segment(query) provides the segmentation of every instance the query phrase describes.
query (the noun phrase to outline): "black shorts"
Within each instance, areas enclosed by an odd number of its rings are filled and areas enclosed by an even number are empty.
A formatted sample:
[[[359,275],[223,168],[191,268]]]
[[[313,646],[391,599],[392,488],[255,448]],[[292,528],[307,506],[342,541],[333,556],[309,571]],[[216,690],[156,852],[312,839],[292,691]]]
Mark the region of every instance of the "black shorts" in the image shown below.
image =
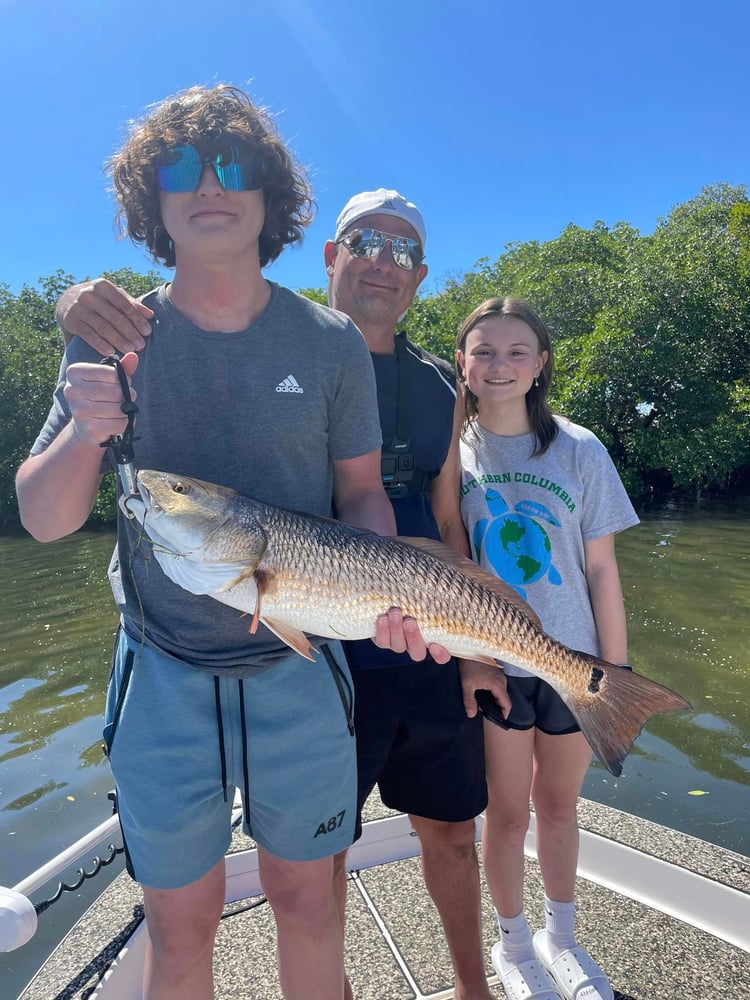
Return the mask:
[[[358,777],[358,818],[355,838],[361,835],[361,809],[376,783],[384,804],[395,810],[439,821],[456,822],[474,819],[487,805],[482,717],[467,718],[463,704],[460,681],[455,660],[443,665],[429,659],[401,666],[353,670]]]
[[[505,721],[510,729],[527,730],[534,727],[549,735],[564,735],[581,731],[576,720],[559,695],[548,683],[535,677],[507,675],[507,690],[513,706]]]

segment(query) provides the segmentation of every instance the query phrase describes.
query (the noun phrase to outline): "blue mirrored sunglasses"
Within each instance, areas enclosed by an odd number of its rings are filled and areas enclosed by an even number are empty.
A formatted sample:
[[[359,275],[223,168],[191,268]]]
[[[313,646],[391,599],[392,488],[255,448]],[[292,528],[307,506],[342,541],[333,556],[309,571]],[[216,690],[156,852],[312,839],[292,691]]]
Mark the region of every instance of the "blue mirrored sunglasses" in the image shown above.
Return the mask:
[[[369,228],[353,230],[337,241],[345,246],[353,256],[362,259],[377,259],[389,241],[391,245],[391,252],[394,262],[403,269],[410,270],[419,266],[424,258],[424,250],[418,241],[410,238],[393,235]]]
[[[214,170],[219,181],[226,191],[247,191],[259,189],[262,185],[262,171],[260,163],[252,162],[248,156],[233,147],[224,153],[219,153],[213,156],[202,155],[196,147],[189,145],[176,147],[168,153],[165,161],[157,166],[157,180],[160,191],[168,193],[182,193],[194,191],[198,187],[204,166],[210,165]]]

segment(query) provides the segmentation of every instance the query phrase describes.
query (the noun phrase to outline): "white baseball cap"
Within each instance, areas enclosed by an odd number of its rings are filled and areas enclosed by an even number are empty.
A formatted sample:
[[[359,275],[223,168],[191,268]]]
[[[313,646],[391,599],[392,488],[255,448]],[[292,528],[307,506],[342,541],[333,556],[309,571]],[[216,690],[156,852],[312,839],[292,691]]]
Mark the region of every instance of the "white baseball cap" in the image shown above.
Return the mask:
[[[377,214],[391,215],[406,222],[415,230],[423,249],[426,244],[426,227],[421,212],[413,203],[409,202],[397,191],[382,188],[372,191],[362,192],[352,197],[344,207],[337,219],[334,242],[338,241],[354,222],[366,216]]]

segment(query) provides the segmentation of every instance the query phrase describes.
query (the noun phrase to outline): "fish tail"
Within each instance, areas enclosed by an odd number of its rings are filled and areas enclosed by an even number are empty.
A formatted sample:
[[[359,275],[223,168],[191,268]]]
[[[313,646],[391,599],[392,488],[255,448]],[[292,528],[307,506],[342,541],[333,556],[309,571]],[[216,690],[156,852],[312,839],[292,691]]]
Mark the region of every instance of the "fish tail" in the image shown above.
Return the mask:
[[[653,716],[662,712],[689,709],[691,705],[673,690],[630,670],[587,656],[592,666],[592,677],[587,691],[582,695],[566,695],[565,700],[595,754],[613,775],[619,776],[626,756],[645,723]]]

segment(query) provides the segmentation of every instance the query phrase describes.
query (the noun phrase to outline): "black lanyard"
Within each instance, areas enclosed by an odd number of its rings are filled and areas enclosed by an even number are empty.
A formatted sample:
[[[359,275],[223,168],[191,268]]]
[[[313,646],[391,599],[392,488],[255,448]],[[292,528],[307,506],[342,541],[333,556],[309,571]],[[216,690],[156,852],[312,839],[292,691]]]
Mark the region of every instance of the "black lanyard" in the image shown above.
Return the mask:
[[[396,417],[396,432],[390,446],[390,451],[398,453],[404,453],[409,451],[410,442],[409,431],[409,411],[407,359],[407,346],[405,333],[395,337],[398,386]]]
[[[122,435],[114,435],[107,441],[101,443],[100,447],[112,449],[115,459],[122,489],[119,501],[120,508],[126,517],[130,519],[136,515],[127,508],[127,501],[132,497],[139,498],[134,463],[133,437],[134,419],[138,411],[137,405],[132,399],[127,377],[117,355],[111,355],[102,359],[101,363],[115,368],[120,383],[123,399],[120,409],[127,417],[126,429]]]

